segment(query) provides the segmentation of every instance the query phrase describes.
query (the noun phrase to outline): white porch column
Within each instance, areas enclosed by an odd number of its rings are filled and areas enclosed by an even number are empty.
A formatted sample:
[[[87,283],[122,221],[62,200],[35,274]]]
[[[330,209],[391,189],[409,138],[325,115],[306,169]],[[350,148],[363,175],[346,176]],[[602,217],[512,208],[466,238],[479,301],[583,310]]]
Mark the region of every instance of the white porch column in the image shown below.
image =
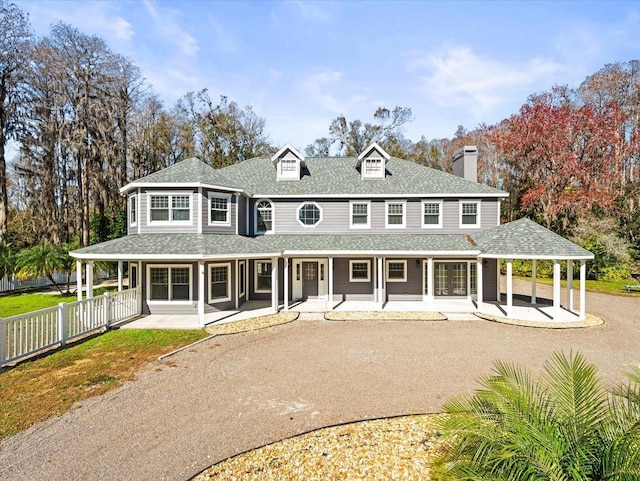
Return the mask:
[[[553,319],[556,320],[559,318],[560,312],[560,303],[561,281],[561,268],[560,263],[556,258],[553,261]]]
[[[76,260],[76,284],[77,296],[77,300],[80,301],[82,300],[82,261],[80,260]]]
[[[586,316],[586,261],[581,259],[580,264],[580,299],[579,316],[579,320],[585,320]]]
[[[93,261],[88,261],[86,264],[86,276],[87,292],[86,297],[88,298],[92,298],[93,296]]]
[[[284,257],[284,280],[283,278],[284,285],[284,310],[287,311],[289,310],[289,298],[288,300],[289,294],[289,263],[290,265],[289,258]]]
[[[333,309],[334,284],[334,280],[333,257],[329,257],[328,260],[328,301],[329,299],[328,309],[331,310]]]
[[[276,312],[278,311],[278,258],[276,257],[271,258],[272,264],[272,274],[271,272],[272,280],[271,284],[272,298],[272,310]]]
[[[239,285],[239,259],[235,259],[235,309],[237,310],[239,307],[239,290],[240,292]]]
[[[204,261],[199,261],[198,266],[198,300],[197,307],[200,325],[204,326],[205,321],[204,317],[205,313],[205,265]]]
[[[567,260],[567,299],[568,311],[573,312],[574,305],[573,282],[573,260]]]
[[[434,284],[435,280],[434,265],[434,260],[432,256],[427,259],[428,279],[428,285],[427,294],[429,303],[433,303],[434,299],[435,286]]]
[[[512,265],[512,259],[506,259],[506,298],[507,296],[506,303],[506,311],[507,317],[511,317],[512,313],[513,298]]]
[[[537,263],[536,259],[532,259],[532,269],[531,273],[532,277],[531,292],[531,304],[536,304],[537,302],[536,296],[537,276]]]
[[[123,287],[123,263],[122,261],[118,261],[117,267],[118,271],[118,292],[121,292]]]
[[[377,260],[377,264],[378,286],[378,296],[377,301],[381,308],[384,304],[384,297],[383,281],[384,279],[383,258],[378,256]]]
[[[476,281],[477,289],[477,310],[482,313],[483,307],[483,261],[481,258],[477,258],[476,265],[476,269],[477,277]]]

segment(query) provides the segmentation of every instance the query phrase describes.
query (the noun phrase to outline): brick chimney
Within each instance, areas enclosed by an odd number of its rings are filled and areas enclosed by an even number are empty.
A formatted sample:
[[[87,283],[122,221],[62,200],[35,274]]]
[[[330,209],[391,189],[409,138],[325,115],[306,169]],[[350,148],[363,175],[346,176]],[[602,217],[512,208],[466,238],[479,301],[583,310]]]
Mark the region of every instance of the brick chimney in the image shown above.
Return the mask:
[[[477,183],[477,177],[478,173],[477,168],[477,159],[478,151],[476,146],[465,146],[455,151],[453,157],[452,166],[454,175],[458,176],[470,181]]]

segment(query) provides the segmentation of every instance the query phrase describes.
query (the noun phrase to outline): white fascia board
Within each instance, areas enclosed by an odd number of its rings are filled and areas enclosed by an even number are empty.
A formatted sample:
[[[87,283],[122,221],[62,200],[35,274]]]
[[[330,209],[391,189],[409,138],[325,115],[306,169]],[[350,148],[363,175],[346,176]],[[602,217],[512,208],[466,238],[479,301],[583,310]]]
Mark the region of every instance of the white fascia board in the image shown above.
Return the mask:
[[[158,261],[203,261],[210,260],[233,259],[237,258],[246,259],[275,257],[279,257],[283,254],[280,252],[256,253],[241,253],[213,255],[178,255],[172,254],[164,255],[142,254],[108,254],[80,254],[73,252],[68,253],[73,257],[80,260],[123,261],[135,261],[140,260],[145,261],[149,260]]]
[[[501,192],[499,193],[487,193],[479,194],[475,193],[463,194],[454,193],[442,194],[408,194],[404,193],[368,194],[351,193],[337,194],[318,194],[314,193],[294,194],[268,194],[252,195],[253,198],[286,199],[316,198],[359,199],[366,199],[377,198],[390,199],[394,196],[405,198],[435,198],[440,199],[444,198],[469,199],[504,197],[509,197],[508,193]]]
[[[594,255],[576,256],[559,256],[537,255],[508,254],[507,254],[481,254],[477,257],[481,258],[494,259],[510,259],[533,260],[590,260],[594,259]]]
[[[183,183],[175,182],[132,182],[119,189],[120,194],[125,194],[129,191],[135,188],[163,188],[167,189],[186,188],[204,188],[234,192],[238,192],[249,195],[244,189],[232,187],[209,184],[198,182]]]
[[[363,250],[311,250],[307,251],[285,250],[282,255],[287,257],[322,256],[345,257],[351,257],[356,256],[360,257],[373,256],[383,256],[396,257],[407,256],[411,257],[440,256],[453,256],[476,257],[480,254],[480,250],[464,251],[445,251],[405,250],[401,251],[387,250],[373,250],[369,251]]]
[[[374,142],[371,144],[362,151],[357,158],[358,163],[357,165],[361,164],[360,163],[370,151],[374,149],[378,151],[385,159],[385,160],[389,160],[390,156],[383,148],[379,146],[377,142]]]
[[[282,154],[284,154],[287,150],[293,153],[300,161],[304,161],[305,157],[299,153],[296,149],[289,144],[285,144],[282,148],[271,157],[271,161],[275,163],[279,158]]]

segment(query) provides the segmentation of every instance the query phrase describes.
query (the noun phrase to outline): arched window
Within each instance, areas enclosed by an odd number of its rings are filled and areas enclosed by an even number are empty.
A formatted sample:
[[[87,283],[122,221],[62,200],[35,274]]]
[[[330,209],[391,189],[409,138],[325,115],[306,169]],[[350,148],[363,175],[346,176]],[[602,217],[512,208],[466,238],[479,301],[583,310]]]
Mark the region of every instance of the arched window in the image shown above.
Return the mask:
[[[273,231],[273,207],[270,201],[266,200],[261,200],[256,203],[256,233],[264,233]]]

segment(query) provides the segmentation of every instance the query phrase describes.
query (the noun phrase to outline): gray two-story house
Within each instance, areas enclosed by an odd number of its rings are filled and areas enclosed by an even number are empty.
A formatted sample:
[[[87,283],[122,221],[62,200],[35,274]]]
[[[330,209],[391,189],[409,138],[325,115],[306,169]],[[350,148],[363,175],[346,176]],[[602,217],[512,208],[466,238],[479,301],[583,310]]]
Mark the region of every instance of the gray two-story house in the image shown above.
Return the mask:
[[[419,301],[436,309],[438,300],[455,298],[473,300],[480,311],[484,302],[500,300],[498,259],[506,259],[510,279],[511,259],[553,259],[557,262],[580,260],[582,264],[593,255],[527,219],[500,226],[500,201],[508,194],[477,182],[477,148],[468,146],[455,153],[453,175],[387,155],[375,142],[356,157],[306,158],[288,144],[270,158],[256,158],[215,170],[194,157],[125,185],[120,191],[128,198],[128,236],[78,250],[71,254],[89,266],[96,260],[128,261],[130,287],[141,286],[144,313],[200,314],[202,320],[210,312],[236,309],[248,300],[269,300],[274,310],[289,308],[293,303],[310,299],[325,300],[329,309],[341,302],[368,301],[379,307],[392,300]],[[508,285],[507,310],[512,305]],[[585,314],[581,292],[581,318]]]

